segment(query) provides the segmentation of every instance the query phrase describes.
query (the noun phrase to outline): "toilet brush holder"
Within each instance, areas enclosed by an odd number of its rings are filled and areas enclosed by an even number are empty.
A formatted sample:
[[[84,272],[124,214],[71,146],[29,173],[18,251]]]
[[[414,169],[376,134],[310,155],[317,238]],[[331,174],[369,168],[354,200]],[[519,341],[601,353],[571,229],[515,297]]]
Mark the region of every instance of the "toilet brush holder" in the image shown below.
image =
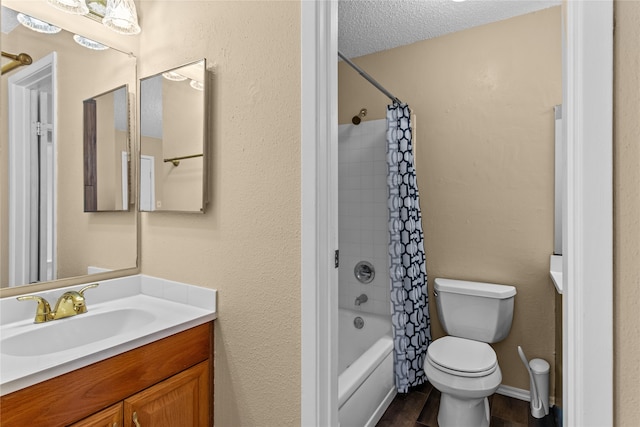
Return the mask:
[[[534,418],[542,418],[549,413],[549,376],[550,366],[548,362],[542,359],[537,358],[530,361],[527,360],[522,348],[518,345],[518,352],[521,359],[528,371],[530,377],[531,413]]]
[[[550,366],[548,362],[542,359],[536,358],[529,361],[529,366],[533,374],[533,378],[535,385],[535,389],[538,394],[538,400],[541,404],[535,411],[532,405],[532,415],[536,418],[541,418],[549,413],[549,376]]]

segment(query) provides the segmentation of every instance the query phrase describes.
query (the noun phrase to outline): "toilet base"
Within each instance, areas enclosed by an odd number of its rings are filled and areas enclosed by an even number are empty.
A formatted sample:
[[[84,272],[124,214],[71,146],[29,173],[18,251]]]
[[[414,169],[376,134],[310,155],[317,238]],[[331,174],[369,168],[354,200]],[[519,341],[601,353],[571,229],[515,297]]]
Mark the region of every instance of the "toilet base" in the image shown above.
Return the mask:
[[[490,410],[488,398],[470,399],[461,399],[446,393],[442,393],[439,406],[438,417],[438,423],[440,427],[488,427],[490,423]]]

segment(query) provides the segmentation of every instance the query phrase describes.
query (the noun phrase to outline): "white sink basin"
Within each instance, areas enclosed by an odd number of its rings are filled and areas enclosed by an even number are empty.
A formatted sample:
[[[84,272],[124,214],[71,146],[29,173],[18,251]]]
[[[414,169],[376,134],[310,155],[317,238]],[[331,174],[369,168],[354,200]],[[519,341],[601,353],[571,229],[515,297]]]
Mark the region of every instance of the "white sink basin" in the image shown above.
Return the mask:
[[[34,323],[36,303],[20,301],[13,297],[0,298],[0,395],[4,395],[106,359],[213,320],[217,317],[216,290],[209,289],[142,275],[135,275],[100,282],[99,286],[87,294],[86,301],[88,312],[71,317],[38,324]],[[34,293],[53,304],[65,291],[81,289],[81,285],[71,287]]]
[[[35,325],[15,335],[0,340],[0,353],[15,356],[41,356],[71,349],[99,341],[145,326],[155,320],[155,315],[148,311],[132,308],[125,308],[96,313],[90,312],[72,317]]]

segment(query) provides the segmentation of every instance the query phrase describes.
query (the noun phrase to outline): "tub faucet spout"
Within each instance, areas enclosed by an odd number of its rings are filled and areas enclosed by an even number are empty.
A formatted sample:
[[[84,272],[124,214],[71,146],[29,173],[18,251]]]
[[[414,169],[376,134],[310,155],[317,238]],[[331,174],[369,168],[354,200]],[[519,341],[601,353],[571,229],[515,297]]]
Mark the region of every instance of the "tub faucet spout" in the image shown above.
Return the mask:
[[[366,294],[362,294],[356,298],[355,301],[355,305],[358,306],[368,301],[368,298]]]

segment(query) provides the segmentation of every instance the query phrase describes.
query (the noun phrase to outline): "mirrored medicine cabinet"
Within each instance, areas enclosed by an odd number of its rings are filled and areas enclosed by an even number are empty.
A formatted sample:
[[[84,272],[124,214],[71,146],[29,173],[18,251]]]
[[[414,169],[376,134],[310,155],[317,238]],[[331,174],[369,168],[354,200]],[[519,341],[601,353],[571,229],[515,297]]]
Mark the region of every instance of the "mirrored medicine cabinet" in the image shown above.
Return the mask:
[[[207,84],[206,59],[197,61],[141,79],[140,84],[140,160],[139,207],[141,211],[152,212],[162,211],[185,212],[204,212],[207,200],[206,193],[207,174],[206,113]]]
[[[130,160],[134,141],[129,124],[129,99],[134,99],[137,85],[136,57],[105,45],[101,51],[79,45],[82,36],[63,29],[54,34],[38,33],[20,24],[17,19],[22,6],[37,10],[39,19],[48,20],[48,7],[33,8],[31,2],[2,2],[2,51],[11,54],[27,53],[32,59],[32,64],[18,67],[2,74],[0,93],[2,127],[0,131],[0,198],[0,296],[13,295],[12,287],[53,281],[49,287],[56,287],[74,280],[90,280],[89,274],[106,273],[100,276],[136,271],[138,255],[138,215],[133,207],[131,167],[125,164],[125,156]],[[98,175],[95,209],[85,209],[84,173],[85,165],[84,142],[85,120],[84,107],[87,100],[95,100],[96,110],[92,120],[97,125],[95,162]],[[101,130],[120,135],[102,146]],[[108,184],[109,190],[104,193],[109,202],[103,206],[101,184]],[[109,163],[109,171],[101,171],[103,163]],[[2,65],[10,61],[3,54]],[[92,20],[78,15],[77,20]],[[101,176],[105,172],[110,181]]]
[[[84,182],[84,212],[128,211],[130,207],[130,161],[131,153],[129,139],[129,113],[128,90],[127,84],[83,101],[83,142]]]

